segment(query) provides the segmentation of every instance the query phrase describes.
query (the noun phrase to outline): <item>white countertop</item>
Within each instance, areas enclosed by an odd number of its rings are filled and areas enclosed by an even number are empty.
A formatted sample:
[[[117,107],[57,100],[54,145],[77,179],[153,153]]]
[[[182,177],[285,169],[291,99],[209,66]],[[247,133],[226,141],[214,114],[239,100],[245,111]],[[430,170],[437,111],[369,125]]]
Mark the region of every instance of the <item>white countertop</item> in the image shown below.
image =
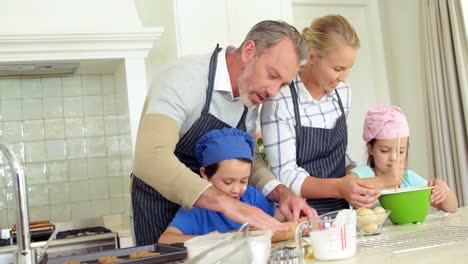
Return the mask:
[[[305,263],[331,263],[335,264],[372,263],[383,263],[387,264],[394,263],[398,264],[429,263],[447,263],[451,264],[460,263],[468,263],[468,207],[458,208],[458,213],[452,214],[441,212],[430,213],[423,224],[408,225],[398,226],[389,224],[385,225],[380,235],[374,236],[362,237],[358,234],[357,243],[358,241],[357,252],[354,257],[347,259],[331,261],[324,261],[314,260]],[[378,246],[383,248],[372,248]]]

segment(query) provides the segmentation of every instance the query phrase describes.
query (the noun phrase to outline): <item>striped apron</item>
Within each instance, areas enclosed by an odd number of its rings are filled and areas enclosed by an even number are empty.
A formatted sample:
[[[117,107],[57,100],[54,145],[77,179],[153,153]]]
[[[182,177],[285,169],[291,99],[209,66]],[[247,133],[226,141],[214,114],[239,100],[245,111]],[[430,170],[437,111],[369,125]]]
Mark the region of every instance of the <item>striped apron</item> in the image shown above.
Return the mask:
[[[295,128],[296,138],[296,161],[298,166],[304,168],[309,174],[319,178],[342,178],[346,173],[345,157],[347,146],[347,128],[345,114],[341,99],[337,91],[335,90],[338,99],[338,103],[342,114],[337,120],[334,128],[329,129],[309,127],[302,127],[300,119],[298,98],[294,83],[290,83],[290,87],[294,108],[294,112],[296,124]],[[329,198],[321,199],[308,199],[307,203],[316,210],[319,215],[332,211],[349,208],[349,204],[345,199]]]
[[[156,243],[161,235],[170,223],[175,215],[180,206],[168,200],[157,191],[139,179],[136,175],[132,174],[133,179],[132,190],[132,202],[134,222],[136,245],[141,246]],[[221,50],[218,44],[211,57],[210,62],[208,78],[208,85],[205,104],[200,117],[196,121],[182,138],[178,142],[174,153],[178,159],[195,173],[199,174],[199,169],[201,166],[198,162],[195,155],[195,147],[196,143],[206,132],[216,129],[229,128],[230,126],[209,113],[210,104],[214,88],[214,82],[215,78],[218,54]],[[244,111],[240,120],[237,126],[238,129],[246,131],[245,120],[247,112],[247,107],[244,107]]]

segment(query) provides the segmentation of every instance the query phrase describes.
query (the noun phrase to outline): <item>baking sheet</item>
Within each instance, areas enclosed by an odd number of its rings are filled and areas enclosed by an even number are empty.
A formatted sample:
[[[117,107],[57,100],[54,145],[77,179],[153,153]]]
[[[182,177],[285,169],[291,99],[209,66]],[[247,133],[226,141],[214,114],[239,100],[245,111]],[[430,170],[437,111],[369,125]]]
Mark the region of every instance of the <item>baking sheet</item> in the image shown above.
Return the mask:
[[[108,250],[95,253],[74,256],[54,258],[50,258],[48,261],[49,264],[61,264],[66,261],[79,261],[82,263],[97,264],[100,257],[111,256],[115,256],[124,260],[116,263],[122,264],[127,263],[149,264],[154,263],[165,263],[179,260],[183,260],[187,257],[187,253],[186,248],[183,247],[158,244],[154,244],[156,245],[152,245],[137,247],[125,248],[113,250]],[[141,251],[150,252],[158,252],[161,254],[158,256],[149,257],[138,259],[129,259],[128,255],[135,252],[143,252]]]

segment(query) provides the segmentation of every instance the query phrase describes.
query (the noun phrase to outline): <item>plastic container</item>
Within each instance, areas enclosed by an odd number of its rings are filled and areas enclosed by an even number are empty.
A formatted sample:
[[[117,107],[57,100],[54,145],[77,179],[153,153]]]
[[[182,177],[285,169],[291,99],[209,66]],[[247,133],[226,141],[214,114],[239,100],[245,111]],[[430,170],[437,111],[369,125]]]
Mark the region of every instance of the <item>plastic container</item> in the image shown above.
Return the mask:
[[[410,188],[392,189],[388,189],[382,190],[379,200],[383,208],[392,212],[389,216],[389,218],[393,224],[399,224],[397,225],[416,223],[423,223],[430,207],[430,197],[433,187],[408,187]]]
[[[187,249],[190,262],[188,263],[194,263],[193,260],[196,260],[200,254],[205,254],[209,251],[211,255],[208,259],[222,259],[222,263],[244,263],[263,264],[268,262],[271,252],[271,243],[272,231],[268,230],[262,230],[260,231],[249,231],[245,238],[242,237],[242,233],[233,233],[211,234],[202,236],[198,236],[186,241],[184,244]],[[232,258],[231,254],[242,254],[241,250],[250,252],[251,257],[248,261],[238,258],[232,261],[224,258],[228,257]],[[240,244],[235,242],[243,240]],[[196,262],[199,263],[208,263],[206,262]],[[218,255],[224,255],[219,258]]]
[[[353,210],[348,209],[344,210],[336,211],[324,214],[311,220],[309,226],[309,240],[311,245],[312,245],[314,257],[320,260],[333,260],[349,258],[355,255],[356,251],[356,212]]]

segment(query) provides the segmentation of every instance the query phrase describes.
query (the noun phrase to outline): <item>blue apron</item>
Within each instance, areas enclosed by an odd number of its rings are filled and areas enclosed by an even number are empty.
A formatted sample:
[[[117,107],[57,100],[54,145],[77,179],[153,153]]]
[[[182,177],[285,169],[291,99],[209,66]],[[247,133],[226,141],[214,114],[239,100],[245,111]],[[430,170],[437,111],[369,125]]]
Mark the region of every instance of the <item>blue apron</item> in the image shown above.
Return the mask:
[[[334,128],[328,129],[323,128],[305,127],[301,126],[298,100],[298,96],[293,82],[290,87],[294,108],[295,119],[296,123],[295,129],[296,137],[296,161],[298,166],[305,169],[309,174],[319,178],[340,178],[346,175],[346,171],[345,158],[347,146],[347,128],[345,114],[341,99],[337,91],[335,90],[338,99],[338,103],[342,114],[337,120]],[[316,210],[319,215],[332,211],[349,208],[349,204],[345,199],[329,198],[321,199],[307,199],[307,203]]]
[[[160,236],[171,222],[180,206],[168,200],[157,191],[139,179],[137,175],[132,174],[133,181],[132,188],[132,203],[135,233],[136,245],[140,246],[157,243]],[[174,153],[178,159],[195,173],[199,174],[199,169],[201,166],[198,162],[195,155],[195,144],[205,133],[211,130],[224,128],[230,126],[209,113],[210,104],[214,88],[214,82],[215,78],[218,54],[221,50],[218,44],[211,57],[210,62],[208,78],[208,86],[206,96],[206,101],[200,117],[196,121],[182,138],[178,142]],[[237,126],[238,129],[246,131],[245,120],[247,112],[247,107],[244,107],[244,111],[240,120]]]

